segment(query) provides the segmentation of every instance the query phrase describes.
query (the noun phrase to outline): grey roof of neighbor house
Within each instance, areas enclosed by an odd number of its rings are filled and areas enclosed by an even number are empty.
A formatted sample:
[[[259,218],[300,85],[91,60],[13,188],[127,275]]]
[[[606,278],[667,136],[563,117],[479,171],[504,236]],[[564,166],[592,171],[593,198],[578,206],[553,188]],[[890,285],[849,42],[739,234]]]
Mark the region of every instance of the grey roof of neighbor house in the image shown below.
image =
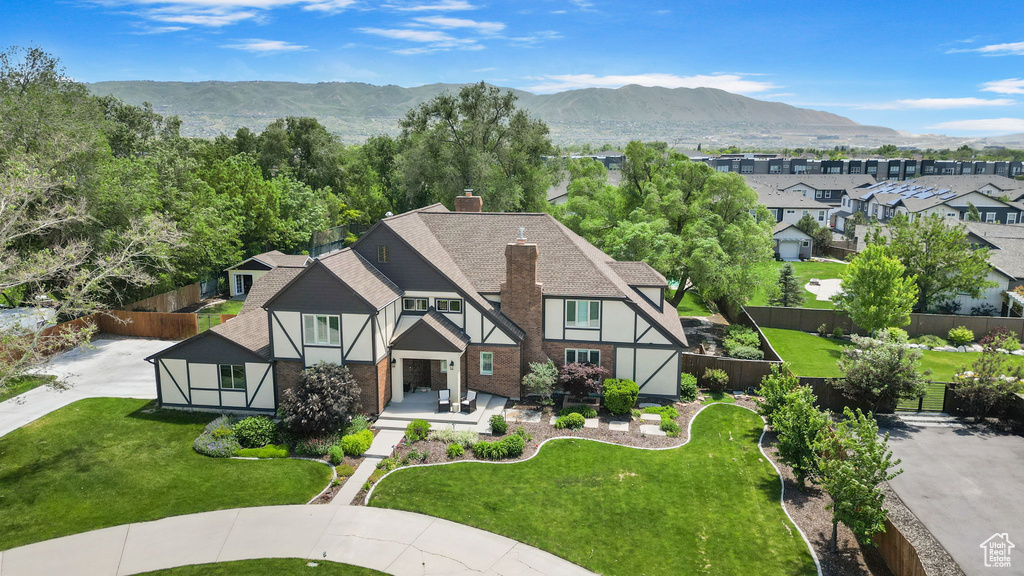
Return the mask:
[[[288,255],[276,250],[266,252],[262,253],[246,259],[232,267],[228,268],[229,271],[244,262],[250,260],[256,260],[272,267],[289,266],[305,266],[310,259],[307,255]]]
[[[968,232],[992,245],[989,260],[991,265],[1005,274],[1015,279],[1024,279],[1024,226],[1019,225],[994,224],[975,222],[961,222]]]
[[[547,198],[548,202],[553,202],[558,199],[568,196],[568,186],[570,181],[567,175],[558,182],[547,190]],[[607,170],[607,184],[613,186],[618,186],[621,184],[622,174],[621,170]]]
[[[674,308],[665,306],[659,310],[633,291],[628,282],[612,269],[613,259],[567,228],[549,214],[535,213],[495,213],[449,212],[443,206],[435,205],[422,210],[414,211],[382,220],[381,225],[390,227],[457,286],[462,286],[477,305],[493,312],[501,322],[510,324],[518,333],[523,333],[480,294],[497,294],[506,276],[505,247],[518,237],[520,227],[524,228],[527,242],[537,244],[539,252],[538,274],[545,296],[601,297],[626,299],[636,306],[682,345],[686,347],[686,339]]]
[[[351,248],[346,248],[318,258],[327,268],[362,297],[371,305],[379,309],[389,304],[402,295],[402,290],[376,268]]]
[[[963,186],[958,189],[938,186],[938,183],[921,183],[915,180],[900,181],[882,181],[869,187],[856,190],[851,196],[857,199],[867,201],[873,200],[881,204],[892,206],[902,204],[912,213],[945,204],[951,206],[961,206],[960,199],[965,196],[977,192],[978,186]]]
[[[873,184],[877,181],[871,175],[839,174],[745,174],[744,176],[749,186],[757,191],[761,188],[768,190],[782,190],[800,184],[804,184],[816,190],[849,190],[863,186]]]
[[[1024,189],[1024,181],[997,175],[929,175],[921,176],[907,182],[915,182],[919,185],[940,188],[946,188],[958,193],[975,191],[989,184],[1004,191],[1019,190]]]
[[[796,227],[795,223],[787,222],[778,222],[772,232],[773,236],[789,228],[793,228],[808,238],[811,238],[811,236],[807,234],[802,230]]]
[[[258,311],[265,314],[261,307],[271,298],[303,271],[306,267],[297,267],[283,266],[274,269],[256,279],[247,295],[239,314],[240,315],[250,312]]]
[[[754,188],[758,195],[758,202],[769,208],[793,208],[826,210],[833,208],[829,204],[816,199],[812,197],[808,197],[797,191],[788,191],[776,190],[766,187]]]

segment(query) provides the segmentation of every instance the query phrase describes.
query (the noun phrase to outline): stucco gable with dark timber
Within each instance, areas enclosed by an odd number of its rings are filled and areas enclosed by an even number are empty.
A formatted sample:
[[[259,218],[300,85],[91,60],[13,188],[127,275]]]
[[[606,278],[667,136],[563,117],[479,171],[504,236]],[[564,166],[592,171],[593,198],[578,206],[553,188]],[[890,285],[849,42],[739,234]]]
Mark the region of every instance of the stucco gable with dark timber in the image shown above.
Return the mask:
[[[300,310],[307,313],[374,313],[377,308],[369,304],[364,298],[330,270],[321,261],[317,260],[299,274],[263,306],[269,310]]]

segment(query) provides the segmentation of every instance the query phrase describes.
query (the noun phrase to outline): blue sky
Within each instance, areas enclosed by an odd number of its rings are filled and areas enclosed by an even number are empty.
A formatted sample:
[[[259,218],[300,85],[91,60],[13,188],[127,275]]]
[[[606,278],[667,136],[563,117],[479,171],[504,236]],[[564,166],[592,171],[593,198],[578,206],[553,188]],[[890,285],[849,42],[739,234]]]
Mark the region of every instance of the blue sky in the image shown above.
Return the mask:
[[[469,0],[392,0],[384,2],[353,0],[1,0],[0,45],[37,45],[61,58],[69,74],[82,81],[123,80],[221,80],[350,81],[407,86],[481,81],[543,93],[585,87],[616,87],[630,83],[676,87],[710,86],[758,98],[833,112],[862,122],[915,132],[978,135],[1024,132],[1024,35],[1020,1],[960,1],[757,2],[721,0],[654,1],[554,0],[491,1]]]

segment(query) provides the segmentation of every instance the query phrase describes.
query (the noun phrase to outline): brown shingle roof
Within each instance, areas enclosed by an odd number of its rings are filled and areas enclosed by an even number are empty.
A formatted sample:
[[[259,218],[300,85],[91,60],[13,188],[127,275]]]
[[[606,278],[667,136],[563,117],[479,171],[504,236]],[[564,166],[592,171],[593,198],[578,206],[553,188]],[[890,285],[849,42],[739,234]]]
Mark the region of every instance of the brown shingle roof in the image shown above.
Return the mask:
[[[645,262],[617,261],[613,261],[609,265],[629,286],[655,286],[662,287],[667,285],[667,282],[663,276]]]
[[[319,258],[322,264],[375,308],[380,309],[401,296],[402,292],[395,284],[361,256],[349,247]]]
[[[301,272],[304,267],[278,267],[261,276],[253,284],[240,311],[240,315],[251,311],[260,310],[263,305]]]
[[[404,344],[408,344],[410,349],[421,350],[428,349],[442,351],[464,351],[470,343],[470,339],[463,330],[432,308],[427,313],[400,333],[396,334],[392,339],[391,346],[400,349],[405,349]]]
[[[307,255],[287,255],[277,250],[274,250],[253,256],[253,258],[265,263],[276,267],[285,266],[305,266],[309,259]]]
[[[253,310],[253,311],[240,314],[236,317],[211,328],[211,331],[251,351],[264,358],[270,359],[270,346],[267,313],[262,310]]]

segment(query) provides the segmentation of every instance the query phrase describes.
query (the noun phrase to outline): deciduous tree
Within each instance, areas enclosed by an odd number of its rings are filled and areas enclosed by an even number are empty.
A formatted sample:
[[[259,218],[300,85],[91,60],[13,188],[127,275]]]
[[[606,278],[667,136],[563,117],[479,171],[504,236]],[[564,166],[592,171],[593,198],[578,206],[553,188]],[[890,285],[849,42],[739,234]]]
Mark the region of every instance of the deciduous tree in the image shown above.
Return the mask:
[[[872,245],[853,259],[842,273],[841,292],[832,298],[836,308],[847,313],[853,322],[864,329],[873,332],[884,328],[905,326],[910,323],[910,314],[917,299],[916,277],[907,274],[901,261],[889,256],[886,246]]]
[[[857,347],[845,349],[837,364],[844,377],[833,381],[833,385],[848,397],[871,406],[873,412],[882,407],[893,406],[900,400],[920,397],[925,392],[925,378],[920,369],[921,350],[909,348],[905,341],[900,341],[891,331],[887,331],[878,339],[851,336]]]
[[[965,411],[979,421],[992,412],[994,408],[1009,400],[1013,394],[1024,390],[1024,367],[1009,361],[1008,355],[996,351],[995,346],[985,346],[980,357],[971,366],[965,366],[954,376],[950,386],[951,391],[959,398],[965,402]]]
[[[816,397],[808,386],[796,386],[783,397],[781,405],[774,415],[772,424],[778,435],[778,443],[777,447],[781,460],[792,468],[798,482],[802,488],[808,478],[815,478],[819,469],[816,448],[817,437],[828,430],[830,419],[828,414],[818,409],[815,405]]]

